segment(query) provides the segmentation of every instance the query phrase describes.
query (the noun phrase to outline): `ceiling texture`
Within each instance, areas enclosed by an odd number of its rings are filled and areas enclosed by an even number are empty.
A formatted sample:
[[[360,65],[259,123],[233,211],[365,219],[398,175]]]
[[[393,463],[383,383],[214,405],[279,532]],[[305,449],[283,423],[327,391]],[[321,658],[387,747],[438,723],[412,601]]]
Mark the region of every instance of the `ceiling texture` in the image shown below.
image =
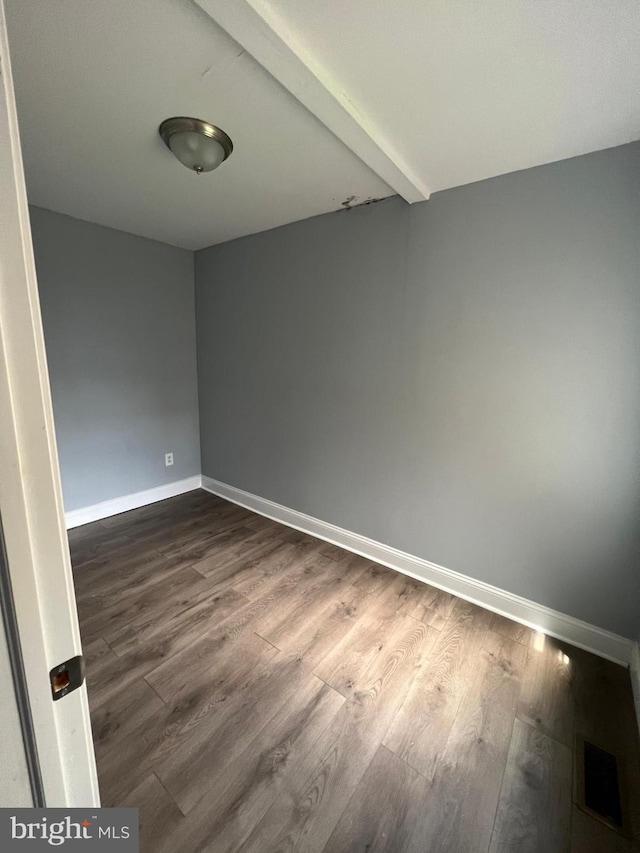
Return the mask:
[[[5,0],[28,193],[32,204],[193,250],[354,204],[399,193],[409,203],[427,200],[432,192],[640,139],[640,3],[633,0],[379,0],[110,0]],[[200,176],[188,172],[167,150],[156,132],[161,120],[174,115],[193,115],[220,126],[234,139],[234,154],[217,171]]]

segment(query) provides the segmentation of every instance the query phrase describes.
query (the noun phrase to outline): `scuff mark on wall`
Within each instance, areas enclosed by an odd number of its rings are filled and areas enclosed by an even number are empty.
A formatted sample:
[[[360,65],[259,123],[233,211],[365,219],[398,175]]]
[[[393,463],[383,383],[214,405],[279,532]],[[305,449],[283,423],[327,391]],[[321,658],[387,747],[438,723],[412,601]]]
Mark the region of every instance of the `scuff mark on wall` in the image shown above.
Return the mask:
[[[356,195],[351,195],[344,200],[341,204],[341,208],[337,210],[349,210],[355,207],[358,207],[376,203],[384,199],[378,198],[370,197],[358,202]]]

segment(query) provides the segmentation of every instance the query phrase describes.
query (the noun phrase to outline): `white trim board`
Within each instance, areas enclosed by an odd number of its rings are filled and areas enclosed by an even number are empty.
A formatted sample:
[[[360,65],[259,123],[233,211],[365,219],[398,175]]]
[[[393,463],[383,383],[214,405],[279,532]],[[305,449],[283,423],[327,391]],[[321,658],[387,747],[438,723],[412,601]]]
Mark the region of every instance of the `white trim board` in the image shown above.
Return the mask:
[[[65,513],[66,528],[70,529],[143,506],[201,488],[201,477],[199,475],[176,481],[153,488],[126,495]]]
[[[420,176],[403,160],[393,143],[355,103],[340,81],[335,79],[328,68],[324,67],[301,41],[298,35],[272,7],[262,0],[196,0],[197,4],[305,107],[383,180],[409,203],[424,201],[429,198],[430,192]]]
[[[526,599],[491,585],[414,556],[356,533],[349,531],[203,475],[202,488],[227,500],[296,529],[344,548],[416,579],[430,584],[506,617],[622,665],[628,665],[631,659],[633,641]]]

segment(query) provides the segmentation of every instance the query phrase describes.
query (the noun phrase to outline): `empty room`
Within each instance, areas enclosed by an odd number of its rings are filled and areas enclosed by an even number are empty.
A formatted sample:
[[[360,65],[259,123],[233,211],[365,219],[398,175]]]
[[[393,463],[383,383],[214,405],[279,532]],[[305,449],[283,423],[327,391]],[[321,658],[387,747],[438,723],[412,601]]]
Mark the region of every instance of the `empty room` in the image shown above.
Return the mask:
[[[57,812],[78,816],[82,839],[108,824],[125,849],[154,853],[630,853],[640,850],[640,12],[636,0],[354,1],[294,0],[0,0],[1,105],[0,110],[0,517],[0,674],[4,683],[0,838],[24,839],[36,824],[43,840]],[[18,809],[32,809],[40,824],[22,822]]]

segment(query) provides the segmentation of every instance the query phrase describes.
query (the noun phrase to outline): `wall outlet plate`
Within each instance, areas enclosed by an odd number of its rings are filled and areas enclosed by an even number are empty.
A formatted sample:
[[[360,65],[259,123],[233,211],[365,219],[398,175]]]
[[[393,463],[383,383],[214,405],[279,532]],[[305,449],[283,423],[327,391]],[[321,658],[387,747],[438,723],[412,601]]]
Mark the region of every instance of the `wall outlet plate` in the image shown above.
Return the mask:
[[[165,454],[165,466],[171,466],[174,464],[173,453],[171,452]]]

